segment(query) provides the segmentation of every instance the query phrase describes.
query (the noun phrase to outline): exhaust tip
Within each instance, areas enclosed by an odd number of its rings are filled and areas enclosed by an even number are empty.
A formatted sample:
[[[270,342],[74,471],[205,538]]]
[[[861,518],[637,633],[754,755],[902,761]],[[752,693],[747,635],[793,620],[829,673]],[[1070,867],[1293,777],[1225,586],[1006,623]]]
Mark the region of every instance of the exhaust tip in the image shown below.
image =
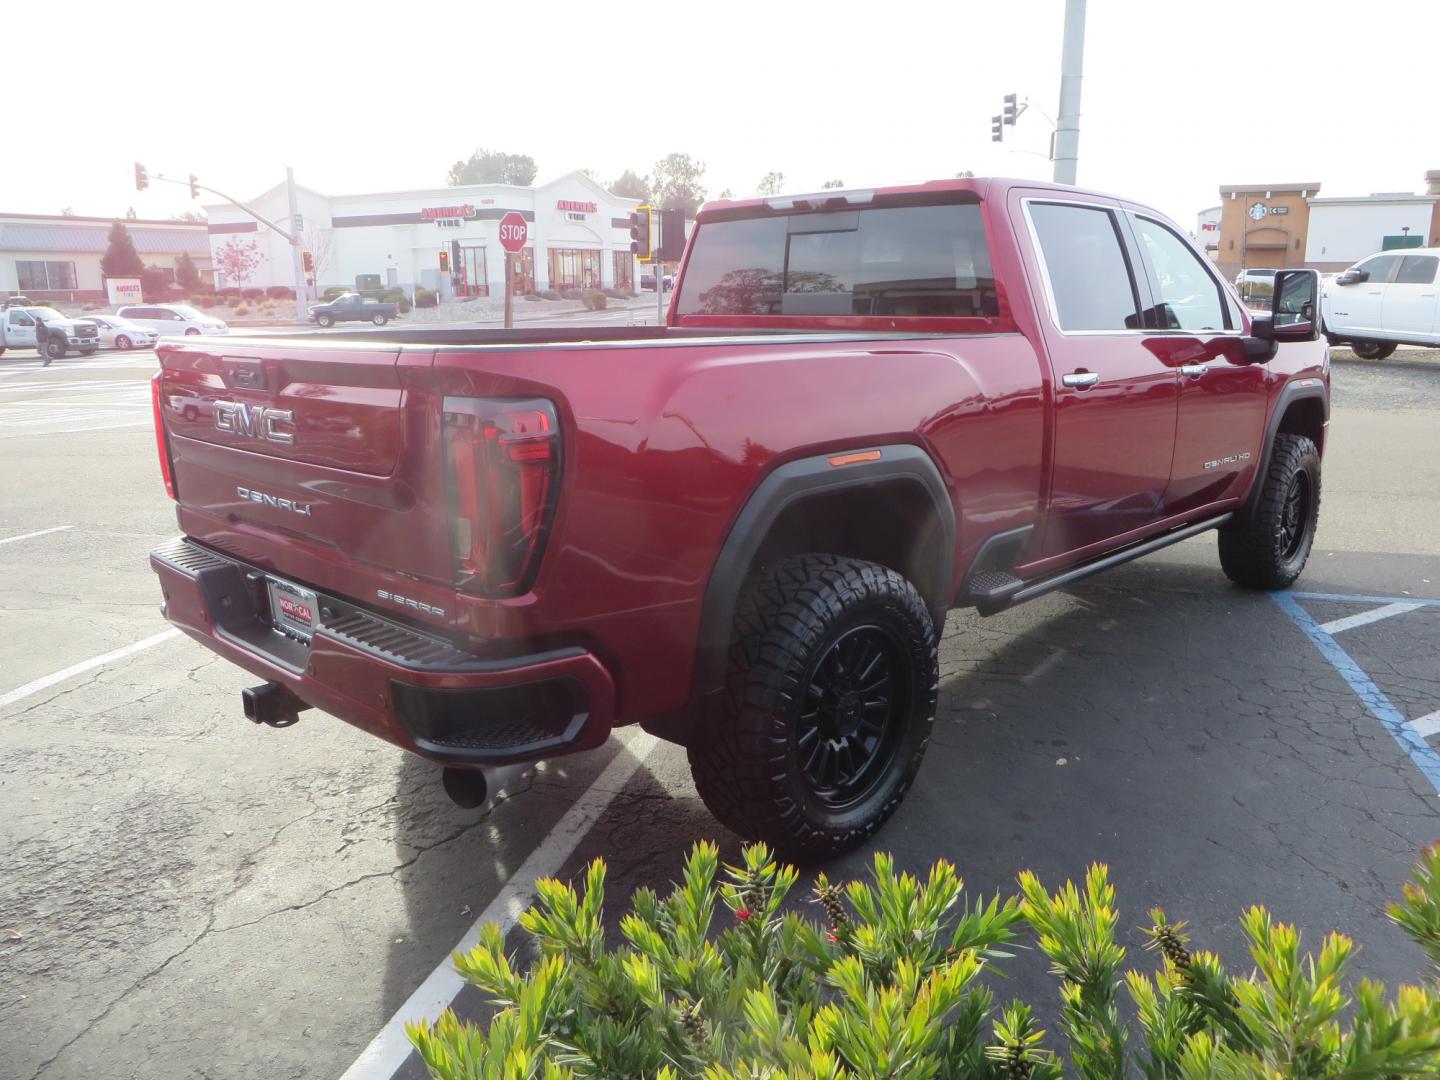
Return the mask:
[[[447,796],[458,806],[465,809],[473,809],[484,805],[488,797],[488,786],[485,774],[481,769],[462,769],[451,767],[444,767],[442,777],[442,783]]]

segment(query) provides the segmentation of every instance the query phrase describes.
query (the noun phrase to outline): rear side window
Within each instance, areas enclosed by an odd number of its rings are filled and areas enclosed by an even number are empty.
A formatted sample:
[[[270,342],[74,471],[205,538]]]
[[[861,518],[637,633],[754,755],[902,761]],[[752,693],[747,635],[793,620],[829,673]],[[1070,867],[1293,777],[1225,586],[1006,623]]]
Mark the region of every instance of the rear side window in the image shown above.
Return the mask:
[[[1106,208],[1032,202],[1028,210],[1038,240],[1058,324],[1065,331],[1122,330],[1140,328],[1138,299],[1114,215]]]
[[[996,291],[979,205],[965,204],[811,213],[704,223],[697,233],[682,282],[677,310],[680,315],[726,315],[988,317],[999,315]]]
[[[1431,284],[1435,282],[1437,269],[1440,264],[1440,259],[1435,256],[1422,256],[1408,255],[1403,257],[1401,264],[1395,278],[1395,283],[1421,284]]]

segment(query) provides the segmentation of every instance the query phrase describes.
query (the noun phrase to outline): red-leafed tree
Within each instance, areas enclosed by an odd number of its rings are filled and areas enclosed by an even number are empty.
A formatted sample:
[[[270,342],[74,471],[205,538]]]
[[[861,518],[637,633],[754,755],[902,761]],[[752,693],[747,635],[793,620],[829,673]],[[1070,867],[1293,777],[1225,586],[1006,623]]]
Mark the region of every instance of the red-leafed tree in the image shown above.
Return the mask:
[[[261,251],[257,242],[253,240],[243,241],[238,238],[232,238],[215,250],[215,264],[226,279],[242,290],[265,260],[265,256]]]

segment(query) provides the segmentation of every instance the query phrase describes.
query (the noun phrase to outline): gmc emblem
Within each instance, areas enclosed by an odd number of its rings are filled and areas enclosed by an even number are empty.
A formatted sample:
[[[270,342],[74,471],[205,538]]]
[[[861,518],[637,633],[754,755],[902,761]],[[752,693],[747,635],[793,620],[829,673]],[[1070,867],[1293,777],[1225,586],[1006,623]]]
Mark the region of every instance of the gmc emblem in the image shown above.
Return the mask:
[[[242,402],[216,401],[214,407],[215,425],[217,429],[238,435],[284,445],[292,445],[296,442],[294,430],[281,429],[278,424],[293,425],[293,414],[291,410],[276,409],[261,405],[248,405]]]

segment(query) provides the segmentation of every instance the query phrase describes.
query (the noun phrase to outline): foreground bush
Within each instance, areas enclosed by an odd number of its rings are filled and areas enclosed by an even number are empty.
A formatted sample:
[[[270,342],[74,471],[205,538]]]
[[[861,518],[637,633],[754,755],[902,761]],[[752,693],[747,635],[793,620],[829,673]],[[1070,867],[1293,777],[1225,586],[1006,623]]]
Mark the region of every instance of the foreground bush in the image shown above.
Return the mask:
[[[417,308],[432,308],[438,305],[438,295],[435,291],[422,287],[417,286],[415,289],[415,298],[414,303]]]
[[[870,883],[832,884],[821,875],[813,890],[824,924],[781,909],[799,874],[775,862],[761,844],[745,848],[742,866],[720,868],[716,847],[700,843],[686,861],[682,882],[663,900],[647,888],[637,891],[619,928],[628,945],[607,949],[602,926],[605,865],[592,863],[581,891],[554,880],[537,881],[538,903],[520,919],[540,955],[526,973],[517,972],[499,927],[487,926],[475,951],[454,957],[461,974],[502,1008],[487,1029],[461,1023],[449,1011],[435,1024],[410,1024],[409,1035],[434,1077],[518,1080],[581,1077],[729,1080],[839,1080],[843,1078],[1041,1078],[1219,1080],[1246,1078],[1382,1078],[1436,1074],[1440,1067],[1440,999],[1431,983],[1388,991],[1365,979],[1347,990],[1345,975],[1356,946],[1345,935],[1329,934],[1317,955],[1302,955],[1299,932],[1254,906],[1240,919],[1256,968],[1248,975],[1229,974],[1214,953],[1193,950],[1183,924],[1152,908],[1146,944],[1158,956],[1154,971],[1121,971],[1127,951],[1115,941],[1119,915],[1105,866],[1091,866],[1082,885],[1069,882],[1053,894],[1031,873],[1021,873],[1019,897],[970,899],[951,865],[939,861],[923,883],[877,854]],[[997,1007],[989,972],[1014,955],[1007,951],[1025,930],[1058,978],[1065,1057],[1022,1001]],[[1440,855],[1429,848],[1390,916],[1440,965]]]
[[[581,293],[581,298],[587,309],[592,310],[605,310],[608,302],[606,294],[600,290],[592,290],[586,290]]]

